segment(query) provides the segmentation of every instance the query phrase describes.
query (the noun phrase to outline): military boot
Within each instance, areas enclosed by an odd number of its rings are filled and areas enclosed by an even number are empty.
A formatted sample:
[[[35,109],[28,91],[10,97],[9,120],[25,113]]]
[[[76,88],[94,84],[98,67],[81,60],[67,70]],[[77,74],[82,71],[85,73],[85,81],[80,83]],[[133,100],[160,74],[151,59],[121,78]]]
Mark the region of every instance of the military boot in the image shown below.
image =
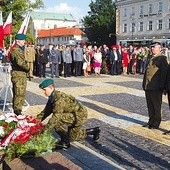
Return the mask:
[[[88,135],[93,135],[93,140],[98,140],[99,139],[100,129],[99,127],[95,127],[95,128],[86,129],[87,136]]]
[[[22,115],[21,110],[14,110],[14,112],[18,117],[18,115]]]
[[[68,134],[61,132],[57,132],[59,135],[61,139],[56,145],[56,149],[66,149],[70,148],[70,141],[68,135]]]

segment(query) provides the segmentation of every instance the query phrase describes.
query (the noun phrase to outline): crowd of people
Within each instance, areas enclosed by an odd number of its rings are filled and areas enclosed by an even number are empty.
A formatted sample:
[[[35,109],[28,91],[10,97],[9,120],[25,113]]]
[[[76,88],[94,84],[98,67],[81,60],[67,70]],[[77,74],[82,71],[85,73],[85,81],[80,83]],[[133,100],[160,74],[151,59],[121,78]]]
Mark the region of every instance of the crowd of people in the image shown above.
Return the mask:
[[[55,90],[53,78],[63,76],[66,78],[72,76],[82,76],[89,77],[89,72],[94,74],[99,77],[101,73],[106,73],[114,76],[122,74],[122,75],[133,74],[144,74],[143,83],[143,89],[145,92],[149,119],[147,123],[142,126],[147,127],[150,129],[158,129],[161,122],[161,115],[162,95],[166,93],[168,96],[169,104],[170,102],[170,80],[169,73],[170,69],[168,65],[169,57],[169,50],[166,48],[162,48],[160,42],[153,42],[150,47],[133,47],[131,44],[128,48],[120,45],[113,45],[110,49],[106,45],[100,46],[84,45],[83,47],[78,44],[76,46],[62,45],[51,45],[51,43],[47,49],[43,44],[38,44],[35,46],[31,43],[25,43],[26,36],[23,34],[18,34],[14,37],[16,43],[10,54],[10,61],[12,69],[11,72],[11,79],[13,86],[13,110],[16,115],[21,115],[25,97],[27,82],[27,77],[32,78],[34,76],[46,78],[46,68],[48,63],[51,70],[51,79],[45,79],[39,86],[43,91],[45,95],[49,98],[44,110],[37,117],[42,121],[51,114],[54,114],[44,129],[49,130],[54,127],[61,138],[60,145],[65,148],[70,148],[70,141],[79,140],[83,139],[88,135],[93,135],[93,139],[96,140],[99,138],[100,129],[97,127],[89,129],[82,129],[82,126],[87,118],[87,110],[73,97]],[[3,62],[8,62],[7,52],[5,51],[1,58]],[[170,132],[165,133],[169,134]]]
[[[58,78],[61,76],[67,77],[74,76],[83,76],[88,77],[90,72],[99,77],[101,73],[104,74],[109,74],[114,76],[124,74],[122,75],[133,74],[144,74],[147,65],[148,57],[150,54],[150,49],[147,47],[135,47],[131,45],[127,47],[124,47],[120,45],[114,45],[109,48],[107,45],[98,46],[86,45],[80,46],[79,44],[75,46],[65,45],[54,45],[50,44],[46,48],[44,44],[39,44],[35,45],[31,43],[25,43],[25,58],[29,64],[30,70],[28,77],[33,78],[33,76],[42,77],[46,77],[47,73],[46,67],[49,66],[51,70],[50,74],[52,78],[54,77]],[[3,62],[8,61],[6,56],[7,52],[5,52],[3,56],[0,56]],[[169,53],[168,50],[165,47],[163,51],[168,57]]]

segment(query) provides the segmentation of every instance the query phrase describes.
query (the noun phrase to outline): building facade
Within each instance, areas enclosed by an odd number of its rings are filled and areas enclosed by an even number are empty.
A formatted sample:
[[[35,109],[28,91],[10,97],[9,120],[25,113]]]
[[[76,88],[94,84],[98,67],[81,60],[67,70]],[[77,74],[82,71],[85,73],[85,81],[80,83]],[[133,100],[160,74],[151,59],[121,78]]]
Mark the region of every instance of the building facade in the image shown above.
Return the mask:
[[[81,42],[85,42],[87,41],[87,37],[86,37],[85,33],[78,28],[62,27],[60,28],[49,29],[43,30],[39,30],[37,36],[37,42],[46,46],[50,45],[48,44],[52,44],[59,45],[57,44],[64,45],[76,45],[76,44]]]
[[[63,27],[72,27],[76,26],[76,21],[71,14],[54,13],[40,12],[31,12],[31,20],[30,24],[31,32],[36,38],[37,36],[37,31],[40,30],[47,29],[51,29]]]
[[[142,45],[146,45],[152,41],[159,41],[165,46],[170,46],[170,0],[116,0],[117,11],[116,12],[116,19],[117,23],[116,27],[117,37],[117,42],[121,44],[126,46],[130,44]]]

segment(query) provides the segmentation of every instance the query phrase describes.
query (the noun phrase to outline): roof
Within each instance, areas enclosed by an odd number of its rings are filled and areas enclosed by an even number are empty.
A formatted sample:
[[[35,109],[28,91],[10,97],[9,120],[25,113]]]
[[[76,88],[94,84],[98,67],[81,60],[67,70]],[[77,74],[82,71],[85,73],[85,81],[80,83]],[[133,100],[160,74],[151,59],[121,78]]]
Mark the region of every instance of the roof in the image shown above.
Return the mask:
[[[31,17],[34,21],[35,19],[42,20],[48,20],[46,19],[53,20],[63,20],[72,21],[76,21],[72,15],[72,14],[57,13],[40,12],[31,12]]]
[[[59,36],[65,36],[80,35],[84,35],[85,33],[78,28],[72,28],[64,27],[60,27],[62,28],[57,28],[45,30],[38,30],[38,38],[49,37],[54,36],[52,37]]]

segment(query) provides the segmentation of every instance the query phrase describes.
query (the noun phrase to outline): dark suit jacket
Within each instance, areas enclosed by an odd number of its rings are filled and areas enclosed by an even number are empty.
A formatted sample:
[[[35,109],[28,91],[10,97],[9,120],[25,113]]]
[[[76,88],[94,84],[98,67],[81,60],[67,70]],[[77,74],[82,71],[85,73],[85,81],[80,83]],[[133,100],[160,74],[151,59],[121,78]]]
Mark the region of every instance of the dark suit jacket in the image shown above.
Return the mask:
[[[151,58],[146,69],[143,80],[143,89],[146,90],[158,90],[162,91],[166,89],[166,81],[168,69],[168,65],[166,56],[160,55],[159,56],[155,56]]]

